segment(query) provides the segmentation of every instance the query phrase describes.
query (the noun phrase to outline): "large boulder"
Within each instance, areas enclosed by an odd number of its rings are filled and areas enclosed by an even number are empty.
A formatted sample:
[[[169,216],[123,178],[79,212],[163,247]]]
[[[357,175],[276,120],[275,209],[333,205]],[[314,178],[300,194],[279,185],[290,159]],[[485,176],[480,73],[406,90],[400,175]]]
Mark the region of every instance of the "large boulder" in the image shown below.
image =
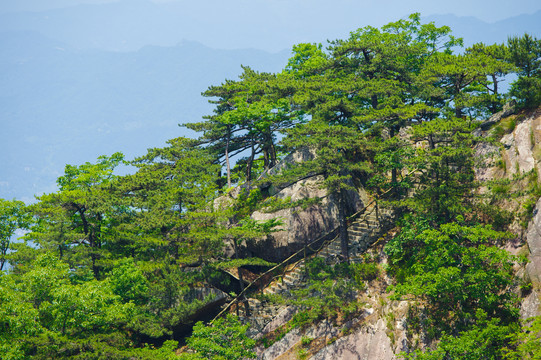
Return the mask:
[[[375,325],[363,327],[356,331],[350,335],[340,338],[331,344],[327,346],[314,355],[311,359],[316,360],[323,360],[342,359],[346,360],[371,359],[392,360],[397,359],[390,339],[387,334],[387,328],[383,319],[379,319]]]
[[[502,121],[507,123],[506,127],[513,128],[509,132],[503,135],[500,141],[502,147],[485,142],[479,142],[476,146],[475,151],[475,155],[477,159],[476,174],[477,179],[482,181],[506,178],[513,179],[517,176],[531,171],[535,169],[538,173],[541,169],[540,163],[541,157],[541,112],[537,111],[529,115],[512,115],[507,118],[502,119],[502,115],[509,115],[505,110],[500,113],[494,115],[491,119],[495,117],[497,121]],[[500,125],[484,131],[480,129],[476,131],[476,135],[481,136],[495,135],[497,128],[503,126]],[[494,121],[490,121],[489,124],[494,125]]]
[[[279,199],[293,202],[304,199],[313,198],[319,199],[319,203],[305,208],[301,206],[283,209],[270,213],[257,211],[252,214],[252,219],[262,221],[277,218],[281,220],[283,224],[278,231],[272,234],[265,239],[261,239],[250,246],[249,250],[255,255],[269,261],[281,261],[300,249],[305,245],[338,227],[338,212],[337,199],[328,195],[326,189],[322,188],[323,176],[314,176],[294,183],[278,191],[274,196]],[[348,213],[352,214],[362,209],[368,201],[367,194],[363,191],[349,191],[346,197]]]

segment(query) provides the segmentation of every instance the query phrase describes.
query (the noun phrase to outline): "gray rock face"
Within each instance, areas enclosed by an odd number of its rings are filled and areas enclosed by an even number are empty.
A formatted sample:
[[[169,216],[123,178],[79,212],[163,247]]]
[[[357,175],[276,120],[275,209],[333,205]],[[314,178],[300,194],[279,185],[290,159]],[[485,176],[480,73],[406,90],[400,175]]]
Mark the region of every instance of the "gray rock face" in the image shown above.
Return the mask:
[[[332,230],[338,226],[338,212],[337,201],[327,194],[326,190],[321,188],[323,176],[315,176],[292,184],[279,191],[275,196],[282,200],[290,198],[292,202],[303,199],[312,198],[320,198],[320,203],[304,209],[299,207],[284,209],[271,213],[253,212],[252,219],[261,221],[278,218],[284,221],[280,231],[273,233],[268,239],[259,241],[250,251],[257,256],[272,261],[279,261],[294,253],[307,243]],[[367,201],[367,193],[350,191],[347,197],[348,201],[347,205],[351,213],[361,210]]]
[[[498,146],[485,142],[481,142],[475,146],[475,155],[476,160],[475,173],[476,178],[481,182],[491,180],[497,177],[501,177],[505,176],[502,170],[495,167],[494,160],[496,158],[500,155],[500,150]]]
[[[526,267],[527,272],[534,286],[539,287],[541,284],[541,199],[539,199],[534,210],[534,215],[529,224],[526,238],[529,250],[529,257],[530,261]]]
[[[261,333],[261,335],[267,334],[275,330],[292,319],[297,310],[294,306],[287,306],[278,313],[264,328]]]
[[[515,111],[515,103],[513,100],[513,102],[505,104],[502,110],[502,111],[499,112],[491,116],[489,119],[482,121],[480,126],[482,130],[486,130],[496,123],[500,121],[501,119],[510,115],[514,113]]]
[[[502,137],[501,142],[506,149],[507,160],[509,165],[507,168],[509,174],[512,175],[518,173],[522,173],[530,171],[534,168],[535,162],[532,150],[533,145],[531,140],[532,136],[531,133],[533,130],[532,126],[533,119],[529,119],[517,125],[513,132]]]
[[[512,132],[503,136],[500,141],[503,146],[501,150],[496,146],[481,142],[475,147],[475,155],[477,160],[476,173],[477,178],[482,181],[497,178],[505,178],[512,179],[514,175],[519,175],[530,171],[534,169],[541,170],[541,168],[538,160],[541,154],[541,118],[540,114],[536,113],[518,122]],[[510,115],[505,111],[494,115],[491,119],[495,118],[495,121],[491,121],[483,124],[493,124],[502,119],[502,115]],[[488,133],[479,129],[476,135],[481,136]],[[495,161],[501,161],[501,166],[497,167]],[[518,121],[521,117],[517,117],[514,121]],[[492,130],[487,132],[490,134]]]
[[[319,203],[304,209],[300,207],[283,209],[270,213],[256,211],[251,216],[254,220],[263,221],[277,218],[284,222],[280,229],[267,238],[245,244],[247,252],[252,256],[256,256],[269,261],[278,262],[286,258],[300,249],[306,244],[329,232],[338,227],[338,213],[337,200],[327,194],[326,190],[322,188],[323,176],[315,175],[279,188],[265,184],[259,186],[266,189],[272,195],[281,200],[289,199],[293,202],[304,199],[313,198],[320,199]],[[309,148],[289,155],[274,167],[260,176],[259,181],[263,181],[268,176],[275,175],[292,164],[313,159],[315,155]],[[346,196],[347,202],[346,206],[348,213],[352,214],[362,209],[368,202],[368,196],[365,191],[349,191]],[[229,194],[214,200],[214,207],[218,209],[228,207],[243,189],[250,189],[250,184],[245,185],[232,189]],[[231,257],[234,250],[226,247],[226,254]]]
[[[516,174],[521,174],[530,171],[535,168],[540,171],[538,160],[535,152],[541,142],[541,116],[534,115],[527,118],[523,121],[517,124],[513,132],[502,137],[501,142],[505,148],[503,155],[503,159],[506,163],[506,171],[509,178]]]
[[[299,351],[302,347],[302,338],[309,338],[316,342],[327,344],[311,355],[310,360],[332,360],[336,359],[355,360],[370,360],[374,359],[381,360],[392,360],[397,359],[395,352],[406,351],[408,347],[394,345],[387,334],[388,330],[384,319],[373,318],[373,309],[366,309],[365,314],[350,323],[363,324],[356,327],[349,335],[341,336],[342,329],[329,321],[323,321],[303,331],[296,329],[291,330],[281,339],[266,349],[261,347],[256,350],[258,359],[263,360],[286,359],[297,359]],[[365,317],[371,317],[371,321],[365,322]]]
[[[522,302],[520,312],[520,318],[524,320],[536,316],[541,315],[541,300],[539,299],[539,295],[537,291],[532,291]]]
[[[386,327],[383,319],[380,319],[375,325],[364,328],[350,335],[341,338],[321,350],[309,359],[314,360],[332,360],[336,359],[349,360],[370,360],[374,359],[385,360],[391,360],[396,359],[391,342],[385,331]]]
[[[337,336],[340,330],[332,325],[332,323],[328,321],[323,321],[316,326],[309,329],[304,333],[298,329],[294,329],[287,333],[283,338],[266,349],[259,349],[258,357],[257,358],[261,360],[271,360],[279,358],[296,358],[295,346],[301,342],[303,336],[314,339],[319,338],[323,338],[330,339]],[[337,357],[333,359],[340,359]]]

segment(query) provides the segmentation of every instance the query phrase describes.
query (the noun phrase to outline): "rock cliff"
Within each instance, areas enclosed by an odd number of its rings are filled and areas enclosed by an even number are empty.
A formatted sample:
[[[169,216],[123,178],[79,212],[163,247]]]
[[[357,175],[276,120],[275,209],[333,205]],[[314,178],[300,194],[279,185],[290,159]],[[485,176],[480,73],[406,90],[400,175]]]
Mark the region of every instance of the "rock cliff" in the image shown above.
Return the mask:
[[[398,302],[389,299],[385,288],[393,282],[385,276],[376,281],[368,282],[365,290],[357,295],[364,305],[363,309],[356,317],[345,322],[324,320],[305,329],[292,328],[269,347],[260,346],[257,350],[258,359],[319,359],[397,359],[400,352],[415,348],[424,348],[431,345],[422,334],[416,334],[408,329],[408,314],[413,304],[404,301]],[[536,174],[540,171],[541,149],[541,110],[528,114],[513,114],[513,109],[507,108],[483,124],[477,132],[478,137],[495,137],[499,142],[479,142],[476,148],[477,165],[476,176],[479,181],[509,180],[511,190],[523,189],[532,181],[538,181]],[[515,264],[518,278],[516,291],[522,296],[520,314],[523,319],[541,314],[541,199],[534,199],[535,206],[530,214],[523,214],[524,205],[533,198],[529,195],[512,197],[504,195],[498,204],[517,216],[509,228],[517,236],[504,246],[510,253],[524,255],[529,259],[527,265]],[[320,204],[304,209],[285,209],[272,214],[255,213],[252,218],[262,220],[278,216],[285,220],[282,230],[274,235],[268,251],[277,252],[282,259],[287,252],[302,246],[304,242],[336,226],[336,205],[317,184],[322,180],[316,176],[276,190],[276,197],[283,199],[289,198],[293,201],[309,197],[321,198]],[[292,317],[296,310],[292,307],[286,307],[277,312],[258,333],[258,337],[278,332]],[[386,259],[382,241],[369,249],[368,253],[379,261],[378,266],[385,267]],[[368,202],[367,194],[351,194],[351,209],[358,209]],[[488,194],[491,190],[486,186],[479,191]]]
[[[476,153],[479,165],[476,170],[477,178],[481,181],[489,181],[506,179],[510,181],[509,191],[523,191],[534,182],[539,182],[539,176],[541,168],[541,109],[528,113],[513,114],[508,108],[489,119],[491,127],[486,127],[477,134],[481,136],[497,136],[504,132],[498,144],[481,143],[477,146]],[[528,290],[522,301],[521,312],[521,317],[526,318],[541,314],[541,199],[537,199],[535,191],[533,194],[513,197],[509,196],[499,202],[500,206],[509,210],[515,215],[515,222],[510,228],[516,235],[515,239],[506,244],[506,249],[514,254],[526,255],[528,262],[524,269],[518,269],[517,274],[523,277],[522,281]],[[525,221],[528,225],[524,232]]]

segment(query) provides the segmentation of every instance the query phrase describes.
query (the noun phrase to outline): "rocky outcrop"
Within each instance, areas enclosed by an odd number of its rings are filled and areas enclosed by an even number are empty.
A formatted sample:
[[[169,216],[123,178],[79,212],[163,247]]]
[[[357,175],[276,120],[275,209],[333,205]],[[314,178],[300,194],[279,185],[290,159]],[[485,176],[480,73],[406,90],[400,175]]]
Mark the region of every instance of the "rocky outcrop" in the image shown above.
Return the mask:
[[[508,133],[504,134],[500,140],[501,146],[480,142],[476,147],[476,155],[478,162],[476,169],[476,178],[481,181],[504,179],[512,180],[513,186],[520,190],[525,189],[531,181],[540,180],[538,176],[533,175],[525,178],[520,176],[531,172],[541,174],[541,112],[538,110],[530,114],[524,114],[512,115],[511,108],[507,108],[484,123],[477,135],[482,136],[492,135],[507,128]],[[531,282],[532,290],[522,299],[521,310],[521,318],[541,315],[541,199],[538,199],[524,237],[522,228],[516,220],[511,228],[518,236],[504,247],[514,255],[521,253],[527,255],[529,261],[525,269],[521,270],[523,281],[526,285]],[[523,209],[524,201],[532,201],[526,197],[510,197],[504,197],[499,205],[518,215]]]
[[[525,319],[533,316],[537,316],[541,315],[541,199],[539,199],[534,210],[534,215],[528,226],[526,237],[529,261],[526,267],[526,282],[531,281],[532,292],[523,300],[521,308],[521,317]]]
[[[475,154],[478,161],[476,168],[476,176],[480,181],[505,178],[511,179],[515,176],[529,172],[534,169],[541,170],[540,164],[541,156],[541,113],[538,111],[526,116],[524,114],[516,115],[512,115],[502,120],[502,115],[509,114],[510,110],[507,109],[499,113],[490,118],[496,120],[483,123],[493,125],[498,121],[501,122],[491,129],[484,131],[477,131],[475,135],[482,136],[486,136],[495,134],[498,128],[501,131],[507,129],[508,133],[504,134],[500,139],[501,147],[484,142],[479,143],[476,147]]]
[[[319,199],[318,203],[305,209],[300,206],[291,208],[282,209],[272,213],[256,212],[251,215],[253,219],[262,221],[277,218],[284,222],[279,231],[275,232],[266,239],[262,239],[249,248],[254,255],[270,261],[279,261],[287,257],[318,237],[338,227],[338,208],[336,199],[327,195],[327,191],[321,187],[323,176],[314,176],[307,179],[301,180],[278,191],[274,196],[279,199],[293,202],[304,199],[313,198]],[[368,201],[366,193],[362,191],[358,192],[350,191],[347,196],[349,213],[353,213],[362,209]]]
[[[527,296],[522,300],[520,311],[520,318],[524,320],[528,319],[532,317],[541,315],[541,300],[539,296],[539,291],[534,290]]]
[[[531,291],[522,301],[520,315],[522,319],[526,319],[530,317],[541,315],[541,199],[539,199],[534,210],[534,214],[533,217],[529,223],[526,235],[526,245],[528,252],[528,257],[529,261],[525,269],[525,277],[524,281],[526,284],[531,283]]]
[[[385,296],[381,297],[377,294],[372,294],[370,298],[366,298],[367,306],[359,316],[343,324],[339,325],[328,320],[324,320],[304,330],[296,328],[292,329],[279,340],[267,348],[262,346],[256,349],[258,359],[262,360],[287,359],[296,359],[301,358],[317,360],[352,359],[374,359],[391,360],[398,359],[397,353],[409,351],[406,333],[406,312],[409,306],[407,302],[392,302],[383,306]],[[284,323],[279,321],[273,321],[262,331],[263,335],[279,328]],[[281,321],[291,318],[291,307],[283,311],[285,318]]]
[[[266,325],[259,328],[254,338],[279,339],[267,347],[261,346],[256,350],[259,359],[272,360],[301,359],[398,359],[399,352],[409,352],[412,341],[424,348],[424,342],[419,339],[408,338],[407,332],[408,324],[407,320],[410,310],[410,302],[391,300],[386,290],[391,282],[390,278],[384,275],[368,283],[365,289],[357,292],[355,299],[362,307],[353,318],[347,320],[339,316],[331,320],[327,318],[304,329],[292,328],[289,322],[298,310],[295,306],[282,306],[279,311],[275,311],[272,320],[266,321]],[[365,252],[366,256],[378,262],[378,266],[384,267],[387,263],[386,256],[383,250],[384,242],[374,244]],[[252,314],[258,314],[255,308]]]
[[[502,110],[498,113],[494,114],[488,119],[481,121],[480,125],[480,129],[483,130],[487,130],[495,124],[502,120],[502,119],[511,115],[515,113],[516,109],[515,110],[516,104],[513,100],[512,102],[505,104]]]
[[[505,148],[504,153],[504,159],[506,162],[506,169],[509,176],[510,176],[531,171],[535,167],[536,163],[533,152],[534,143],[532,141],[538,128],[537,119],[529,119],[518,124],[513,132],[502,137],[501,142]]]
[[[346,336],[342,336],[343,328],[335,326],[331,321],[324,321],[306,330],[294,329],[287,333],[283,338],[266,349],[258,348],[258,359],[264,360],[285,359],[297,359],[306,347],[314,352],[308,359],[318,360],[351,359],[365,359],[392,360],[397,358],[391,340],[387,334],[387,327],[384,320],[380,319],[373,324],[368,324],[359,327]],[[311,348],[303,344],[303,339],[310,339],[316,346]],[[365,316],[369,316],[373,313],[373,309],[367,309]],[[357,323],[364,321],[360,318],[353,321]],[[305,350],[305,354],[309,354],[309,350]]]
[[[391,340],[386,332],[387,328],[382,318],[375,325],[362,328],[350,335],[340,338],[328,346],[319,351],[309,359],[318,360],[331,360],[335,359],[352,360],[356,360],[360,359],[365,360],[375,359],[386,360],[392,360],[397,358],[394,352]]]
[[[526,237],[529,253],[529,262],[526,267],[527,273],[533,284],[538,286],[541,285],[541,199],[539,199],[535,208],[533,217],[529,224]]]
[[[296,202],[300,200],[313,199],[318,201],[307,207],[302,205],[283,209],[271,212],[256,211],[251,215],[252,219],[259,221],[278,219],[282,221],[282,225],[273,233],[266,238],[244,244],[248,256],[255,256],[273,262],[280,262],[303,247],[303,246],[338,227],[338,201],[333,196],[329,196],[323,186],[323,176],[314,174],[294,182],[277,187],[270,183],[265,183],[265,178],[276,175],[296,163],[311,160],[316,155],[309,149],[303,149],[287,156],[273,168],[262,174],[258,180],[258,187],[270,195],[283,201]],[[368,202],[368,196],[363,189],[359,191],[348,191],[346,195],[346,213],[351,214],[361,211]],[[249,189],[254,185],[246,184],[231,190],[228,194],[215,200],[214,208],[224,208],[230,205],[243,189]],[[232,256],[234,250],[226,249],[227,256]]]

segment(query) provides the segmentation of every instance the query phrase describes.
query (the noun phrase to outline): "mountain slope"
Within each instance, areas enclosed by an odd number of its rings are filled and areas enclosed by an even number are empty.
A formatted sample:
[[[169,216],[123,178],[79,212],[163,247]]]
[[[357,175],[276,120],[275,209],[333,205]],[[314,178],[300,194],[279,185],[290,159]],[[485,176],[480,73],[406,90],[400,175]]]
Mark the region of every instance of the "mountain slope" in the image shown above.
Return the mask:
[[[3,139],[0,149],[0,162],[3,166],[0,182],[0,198],[29,197],[36,193],[52,190],[51,185],[62,172],[65,164],[92,161],[100,155],[122,150],[129,158],[142,154],[150,147],[161,146],[167,139],[188,134],[186,129],[180,129],[177,124],[193,121],[199,121],[202,115],[211,113],[212,109],[200,94],[210,85],[222,83],[226,78],[235,79],[241,71],[240,64],[251,66],[256,70],[277,71],[285,65],[288,53],[269,54],[259,50],[215,50],[193,42],[185,42],[175,47],[145,47],[136,52],[120,53],[101,51],[80,51],[32,32],[21,32],[0,35],[0,111]]]

